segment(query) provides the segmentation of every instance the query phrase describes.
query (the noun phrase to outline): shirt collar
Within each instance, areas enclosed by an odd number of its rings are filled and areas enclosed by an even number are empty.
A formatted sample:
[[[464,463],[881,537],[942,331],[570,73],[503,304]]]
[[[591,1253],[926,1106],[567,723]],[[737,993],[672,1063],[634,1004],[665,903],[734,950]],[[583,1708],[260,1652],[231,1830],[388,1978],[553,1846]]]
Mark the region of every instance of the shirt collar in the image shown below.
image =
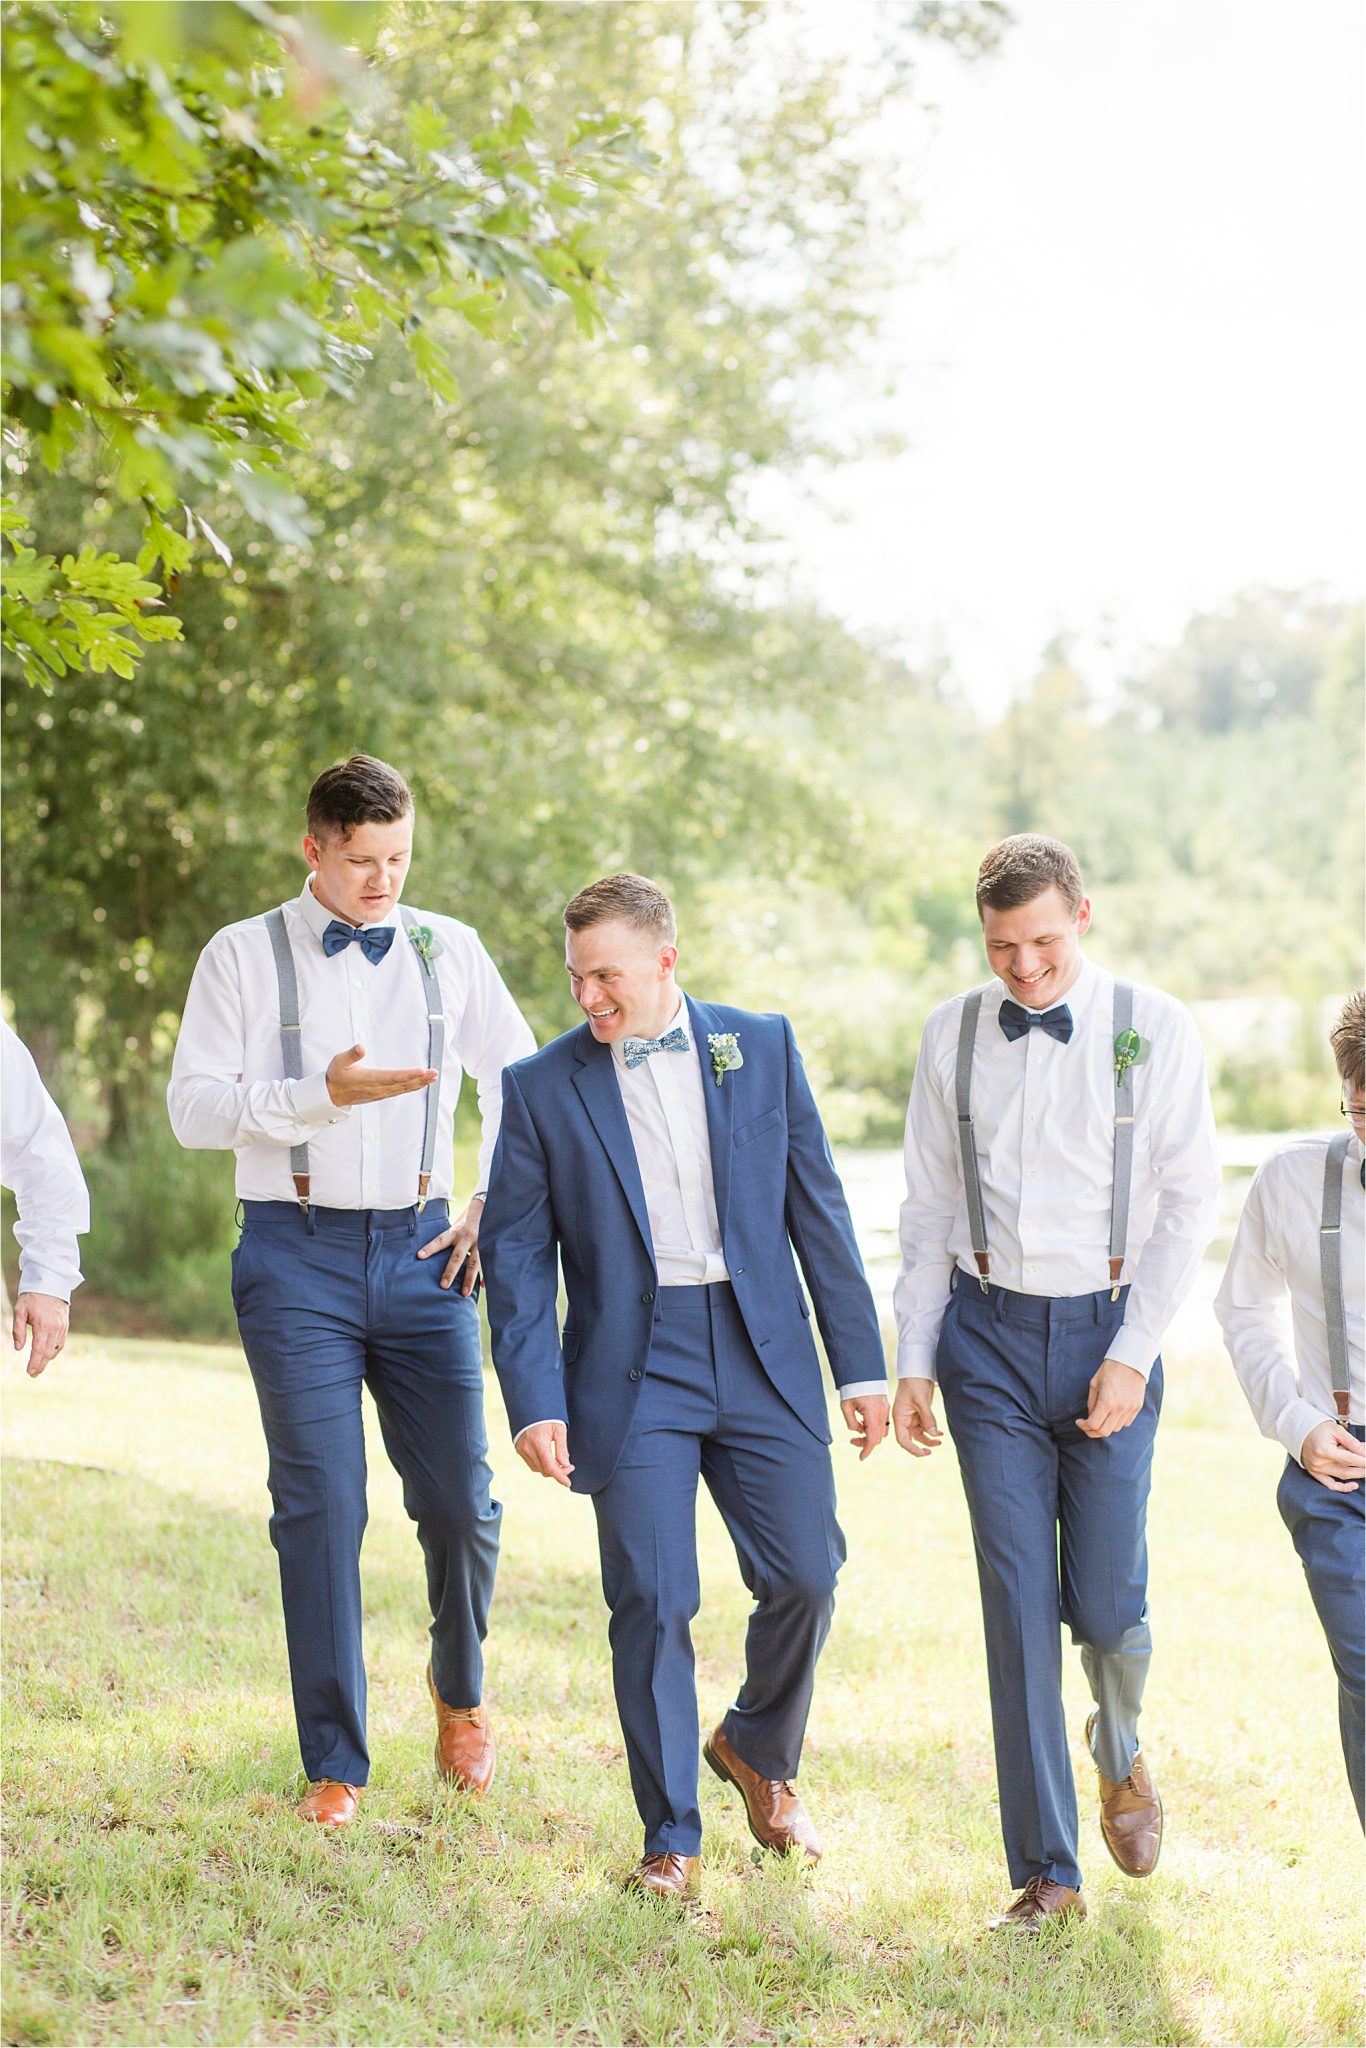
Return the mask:
[[[302,919],[319,942],[335,915],[318,900],[313,889],[313,877],[310,872],[294,904]],[[385,917],[374,925],[364,924],[358,928],[364,931],[397,923],[397,906]],[[337,920],[346,924],[349,920]]]
[[[690,1042],[693,1036],[688,1015],[686,996],[680,991],[678,1006],[671,1020],[666,1024],[658,1035],[662,1037],[681,1025],[688,1033]],[[610,1048],[613,1059],[622,1070],[629,1071],[626,1067],[624,1047],[625,1041],[613,1041]]]

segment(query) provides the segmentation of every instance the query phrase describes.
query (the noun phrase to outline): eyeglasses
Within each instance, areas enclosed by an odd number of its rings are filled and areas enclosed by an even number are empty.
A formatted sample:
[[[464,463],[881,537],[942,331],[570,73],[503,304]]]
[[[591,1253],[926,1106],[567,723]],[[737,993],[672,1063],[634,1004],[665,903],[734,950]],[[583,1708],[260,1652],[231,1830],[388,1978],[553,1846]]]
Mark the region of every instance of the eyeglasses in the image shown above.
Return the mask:
[[[1340,1114],[1351,1119],[1366,1117],[1366,1099],[1354,1103],[1350,1104],[1344,1100],[1340,1102]]]

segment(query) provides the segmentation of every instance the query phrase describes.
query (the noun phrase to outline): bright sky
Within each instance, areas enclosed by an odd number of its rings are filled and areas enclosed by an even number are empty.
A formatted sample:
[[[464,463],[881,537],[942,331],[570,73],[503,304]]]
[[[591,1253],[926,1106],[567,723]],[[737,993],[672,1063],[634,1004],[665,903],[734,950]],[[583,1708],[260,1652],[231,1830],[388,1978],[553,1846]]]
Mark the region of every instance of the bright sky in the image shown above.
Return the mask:
[[[993,710],[1032,672],[1043,643],[1060,627],[1087,635],[1102,679],[1107,639],[1117,657],[1176,633],[1187,615],[1253,582],[1319,583],[1352,597],[1366,584],[1364,227],[1366,4],[1341,0],[1014,0],[1015,23],[996,58],[969,68],[936,60],[924,73],[941,110],[929,138],[907,137],[920,162],[924,209],[889,323],[887,364],[894,395],[849,421],[875,420],[909,439],[905,454],[851,466],[821,482],[813,505],[782,484],[766,486],[760,509],[792,538],[807,587],[854,625],[875,628],[913,657],[943,645],[972,700]]]

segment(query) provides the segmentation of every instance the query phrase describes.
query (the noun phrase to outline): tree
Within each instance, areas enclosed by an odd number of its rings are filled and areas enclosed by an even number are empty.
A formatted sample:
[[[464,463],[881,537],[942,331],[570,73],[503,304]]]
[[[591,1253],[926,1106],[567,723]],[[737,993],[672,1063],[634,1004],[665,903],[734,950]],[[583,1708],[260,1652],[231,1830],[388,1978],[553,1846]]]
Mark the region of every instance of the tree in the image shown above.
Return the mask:
[[[146,644],[180,637],[152,571],[174,586],[200,541],[228,560],[221,529],[230,503],[282,543],[302,544],[315,525],[289,471],[287,452],[308,446],[310,410],[324,395],[349,397],[380,333],[398,332],[428,393],[449,403],[458,397],[450,334],[506,335],[518,309],[539,317],[564,300],[586,335],[598,331],[613,284],[592,222],[604,192],[634,186],[650,163],[628,121],[578,112],[554,152],[543,142],[527,99],[514,96],[461,131],[429,97],[395,105],[378,66],[329,40],[325,28],[374,29],[376,9],[332,4],[279,15],[261,0],[207,0],[197,6],[22,0],[3,9],[5,400],[12,433],[3,533],[9,548],[3,614],[4,647],[23,673],[43,686],[80,669],[132,679]],[[57,472],[92,435],[110,491],[142,514],[136,560],[91,542],[57,557],[32,540],[23,486],[34,460]]]
[[[310,545],[271,541],[228,505],[220,528],[232,562],[204,555],[181,581],[185,645],[158,649],[133,686],[109,677],[70,678],[54,703],[13,692],[5,718],[13,956],[43,951],[42,981],[10,980],[23,1024],[69,1037],[81,1014],[115,1115],[137,1119],[204,933],[275,898],[298,844],[297,807],[313,771],[358,744],[412,768],[423,822],[412,892],[477,920],[542,1030],[564,1019],[553,935],[559,906],[587,874],[629,862],[661,873],[685,904],[719,873],[740,901],[753,878],[840,867],[856,820],[831,794],[828,759],[782,731],[783,708],[798,704],[821,732],[848,716],[871,670],[863,649],[805,604],[751,591],[747,480],[761,466],[804,460],[821,445],[821,421],[793,367],[847,362],[877,312],[869,274],[890,274],[885,241],[910,201],[887,173],[892,108],[910,89],[895,65],[869,91],[783,34],[784,19],[763,8],[509,6],[462,7],[457,37],[447,8],[408,5],[385,22],[374,47],[397,109],[421,89],[462,129],[490,102],[524,104],[535,80],[542,126],[558,129],[577,105],[650,109],[661,166],[643,208],[628,189],[600,194],[599,230],[617,253],[612,328],[586,340],[559,324],[488,340],[455,323],[445,336],[461,397],[436,411],[398,336],[383,340],[356,391],[316,400],[310,447],[291,452],[288,474],[318,523]],[[116,540],[128,515],[76,459],[40,487],[44,522],[79,546]]]

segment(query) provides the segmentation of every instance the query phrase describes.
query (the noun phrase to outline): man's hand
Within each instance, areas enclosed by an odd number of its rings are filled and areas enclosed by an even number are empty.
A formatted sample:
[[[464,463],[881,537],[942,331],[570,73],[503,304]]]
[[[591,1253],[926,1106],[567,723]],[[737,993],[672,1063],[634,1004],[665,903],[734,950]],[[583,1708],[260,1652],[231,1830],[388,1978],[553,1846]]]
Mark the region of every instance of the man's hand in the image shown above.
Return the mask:
[[[69,1329],[69,1303],[62,1298],[35,1292],[25,1292],[17,1297],[14,1307],[12,1334],[14,1349],[21,1352],[31,1332],[32,1342],[26,1370],[29,1377],[39,1377],[48,1364],[63,1348]]]
[[[450,1227],[421,1248],[416,1256],[424,1260],[443,1250],[450,1249],[450,1256],[438,1285],[449,1290],[464,1265],[465,1275],[460,1292],[467,1297],[471,1294],[480,1271],[477,1239],[484,1203],[482,1197],[473,1197],[465,1210]]]
[[[1094,1440],[1102,1439],[1130,1425],[1142,1408],[1146,1392],[1146,1382],[1142,1373],[1112,1358],[1106,1358],[1089,1383],[1087,1416],[1076,1421],[1080,1432]]]
[[[1358,1491],[1357,1483],[1366,1477],[1366,1446],[1333,1420],[1325,1420],[1309,1431],[1301,1445],[1300,1462],[1306,1472],[1329,1490],[1347,1492]]]
[[[933,1409],[935,1381],[921,1378],[904,1378],[899,1380],[892,1410],[893,1431],[902,1449],[917,1458],[925,1457],[942,1442],[942,1434],[935,1420]]]
[[[859,1395],[841,1401],[841,1411],[846,1425],[851,1432],[851,1444],[858,1449],[860,1462],[869,1457],[887,1434],[889,1405],[885,1395]]]
[[[515,1449],[524,1462],[539,1475],[553,1479],[563,1486],[569,1487],[569,1476],[575,1468],[567,1457],[567,1425],[556,1420],[534,1425],[523,1431],[516,1440]]]
[[[418,1091],[432,1084],[438,1077],[434,1069],[393,1070],[364,1068],[360,1063],[364,1057],[365,1048],[360,1043],[334,1056],[327,1068],[325,1078],[329,1095],[336,1106],[345,1107]]]

